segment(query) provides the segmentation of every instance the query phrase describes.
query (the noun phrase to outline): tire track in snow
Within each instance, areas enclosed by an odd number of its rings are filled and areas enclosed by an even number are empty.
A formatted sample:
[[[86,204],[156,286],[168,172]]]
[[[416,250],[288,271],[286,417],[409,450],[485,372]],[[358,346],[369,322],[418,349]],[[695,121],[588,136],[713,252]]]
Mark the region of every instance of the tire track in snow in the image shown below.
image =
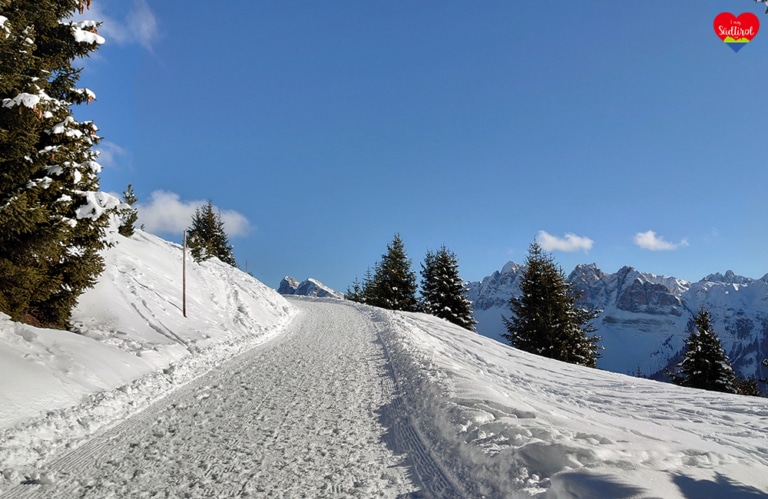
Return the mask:
[[[41,472],[52,477],[52,485],[22,484],[7,491],[7,497],[140,497],[157,495],[171,497],[416,497],[401,455],[396,455],[383,439],[387,430],[378,421],[385,407],[398,423],[394,432],[404,449],[417,451],[414,467],[427,490],[417,496],[444,496],[425,475],[432,461],[394,395],[394,384],[381,343],[369,318],[354,305],[322,300],[294,300],[302,311],[283,335],[236,358],[192,382],[132,418],[116,426],[46,466]]]
[[[407,463],[413,468],[417,481],[424,490],[414,497],[454,498],[459,499],[467,496],[455,479],[445,471],[440,461],[431,451],[427,439],[423,437],[409,415],[409,411],[403,401],[403,395],[404,383],[400,381],[392,363],[391,356],[385,341],[379,333],[378,337],[387,358],[387,370],[390,375],[382,379],[386,391],[395,391],[396,397],[382,410],[382,420],[385,426],[389,427],[391,432],[387,439],[391,447],[398,453],[403,453],[407,455]],[[385,325],[382,327],[393,327],[381,311],[375,311],[373,315],[373,323]]]

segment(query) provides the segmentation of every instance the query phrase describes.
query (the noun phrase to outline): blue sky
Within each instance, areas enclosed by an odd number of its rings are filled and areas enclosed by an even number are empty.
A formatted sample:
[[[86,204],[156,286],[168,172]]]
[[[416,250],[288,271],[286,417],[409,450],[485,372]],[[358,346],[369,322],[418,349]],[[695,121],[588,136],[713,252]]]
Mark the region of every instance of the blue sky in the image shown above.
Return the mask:
[[[750,0],[649,2],[397,1],[279,1],[232,0],[194,6],[177,0],[95,0],[87,17],[106,21],[100,32],[108,41],[88,62],[80,83],[96,92],[97,101],[76,111],[80,118],[93,119],[102,131],[102,189],[120,192],[131,182],[140,200],[140,219],[150,231],[178,242],[196,204],[210,200],[222,211],[238,263],[275,288],[283,276],[314,277],[342,291],[380,257],[396,231],[400,233],[417,270],[426,251],[444,244],[457,253],[463,278],[477,281],[512,260],[522,262],[534,237],[549,249],[567,273],[578,263],[595,263],[607,273],[629,264],[642,271],[694,280],[729,269],[755,279],[768,273],[768,98],[768,20],[764,6]],[[721,11],[756,13],[766,28],[736,54],[714,34],[713,19]]]

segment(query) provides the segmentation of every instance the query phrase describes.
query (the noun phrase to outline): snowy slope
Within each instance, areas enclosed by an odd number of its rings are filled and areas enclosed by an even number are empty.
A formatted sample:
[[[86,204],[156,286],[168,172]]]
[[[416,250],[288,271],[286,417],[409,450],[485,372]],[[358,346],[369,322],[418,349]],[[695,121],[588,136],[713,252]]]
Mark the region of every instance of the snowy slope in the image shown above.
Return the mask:
[[[745,376],[767,376],[760,364],[761,359],[768,357],[768,279],[749,279],[728,272],[724,275],[713,274],[695,283],[669,277],[640,272],[630,267],[625,267],[612,274],[604,273],[593,264],[577,266],[567,278],[583,295],[583,303],[604,311],[593,324],[598,328],[597,334],[602,336],[603,356],[597,363],[600,368],[617,372],[653,376],[674,363],[684,344],[690,320],[703,304],[714,317],[714,327],[737,372]],[[489,337],[499,339],[504,329],[501,316],[509,316],[508,298],[518,293],[522,267],[509,261],[502,270],[469,285],[479,332]]]
[[[182,252],[180,246],[139,231],[131,239],[114,234],[116,244],[105,252],[107,269],[96,286],[83,295],[73,315],[73,325],[82,334],[37,328],[12,322],[7,316],[0,316],[0,445],[0,469],[12,463],[38,459],[59,445],[87,437],[114,420],[137,411],[168,391],[210,369],[223,359],[266,340],[281,331],[295,310],[277,293],[246,274],[216,260],[197,264],[187,261],[187,319],[182,316]]]
[[[379,325],[412,418],[445,468],[465,488],[466,497],[623,498],[768,498],[768,450],[765,445],[768,428],[768,400],[679,388],[673,385],[552,361],[522,352],[428,316],[380,311],[373,313]]]

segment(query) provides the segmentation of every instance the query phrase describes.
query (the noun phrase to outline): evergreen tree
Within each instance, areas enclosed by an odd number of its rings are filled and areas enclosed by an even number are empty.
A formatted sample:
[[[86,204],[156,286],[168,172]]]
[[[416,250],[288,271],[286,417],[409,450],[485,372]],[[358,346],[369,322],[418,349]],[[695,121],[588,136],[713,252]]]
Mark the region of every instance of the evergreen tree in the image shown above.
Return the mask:
[[[118,211],[118,216],[120,220],[120,224],[118,228],[118,232],[125,237],[129,237],[133,235],[135,231],[135,224],[138,219],[138,210],[132,207],[138,200],[134,192],[131,184],[128,184],[126,191],[123,192],[123,202],[128,207],[122,207]]]
[[[351,287],[348,287],[345,297],[346,299],[360,303],[371,303],[374,294],[373,273],[369,266],[365,274],[362,283],[356,278]]]
[[[205,206],[196,209],[192,219],[192,226],[187,230],[188,240],[188,246],[194,260],[200,262],[216,256],[223,262],[236,267],[233,248],[229,243],[220,214],[214,211],[211,200]]]
[[[366,303],[376,306],[393,310],[416,311],[417,307],[416,292],[416,274],[411,268],[411,261],[407,256],[400,234],[395,234],[392,243],[387,246],[387,253],[383,254],[381,260],[376,266],[373,276],[365,285],[365,297]]]
[[[424,312],[447,320],[452,323],[473,331],[476,323],[474,319],[471,302],[466,298],[466,289],[460,277],[458,270],[458,261],[454,253],[443,245],[436,253],[427,251],[421,270],[421,307]]]
[[[710,313],[702,307],[693,320],[694,325],[689,336],[685,342],[685,350],[683,359],[677,366],[677,372],[667,372],[674,383],[683,386],[727,393],[738,393],[735,384],[736,378],[729,360],[722,347],[719,339],[712,329],[712,319]]]
[[[104,40],[96,34],[97,23],[92,21],[74,22],[68,21],[78,6],[77,0],[0,0],[0,100],[0,220],[0,309],[15,319],[52,327],[65,327],[79,295],[94,283],[104,266],[99,251],[105,246],[104,235],[110,212],[119,204],[117,199],[99,191],[97,153],[92,149],[99,139],[96,135],[97,127],[91,122],[79,122],[73,118],[71,106],[92,101],[95,95],[89,90],[75,87],[81,70],[73,66],[73,61],[94,51]]]
[[[373,269],[369,266],[366,270],[363,281],[360,298],[360,302],[370,304],[374,303],[376,294],[377,282],[376,280],[377,270],[379,266],[379,262],[375,262]]]
[[[741,395],[750,396],[754,396],[758,397],[762,395],[758,384],[758,380],[754,377],[743,378],[737,376],[734,382],[734,387],[737,393]]]
[[[356,302],[361,303],[363,302],[363,292],[364,288],[362,284],[356,277],[351,286],[347,288],[345,295],[344,294],[345,299]]]
[[[597,330],[591,326],[591,321],[598,317],[600,311],[578,307],[576,303],[580,296],[566,280],[565,275],[548,254],[544,253],[540,246],[535,242],[530,246],[520,287],[521,296],[511,298],[509,302],[512,313],[510,318],[502,318],[508,332],[502,335],[512,346],[531,353],[575,364],[591,367],[595,367],[599,354],[599,336],[586,336]]]

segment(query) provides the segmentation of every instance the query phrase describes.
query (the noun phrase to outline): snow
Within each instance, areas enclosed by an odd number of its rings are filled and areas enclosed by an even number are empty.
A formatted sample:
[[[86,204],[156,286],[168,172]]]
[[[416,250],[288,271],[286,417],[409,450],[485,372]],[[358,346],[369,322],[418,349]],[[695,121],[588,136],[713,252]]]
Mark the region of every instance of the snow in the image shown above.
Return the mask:
[[[174,388],[210,369],[221,360],[274,336],[291,317],[294,309],[279,295],[249,276],[218,261],[213,261],[200,265],[188,262],[187,319],[182,316],[181,273],[182,261],[181,248],[138,230],[131,239],[114,234],[117,244],[105,251],[107,268],[95,287],[82,296],[71,320],[78,334],[36,328],[12,322],[6,316],[0,317],[0,398],[0,470],[33,463],[54,453],[58,447],[74,445],[122,418],[139,411]]]
[[[77,23],[75,22],[71,23],[72,32],[75,39],[78,43],[97,44],[105,44],[105,39],[96,33],[96,27],[98,23],[91,21],[84,21]]]
[[[73,137],[78,138],[83,136],[83,132],[82,132],[76,128],[73,128],[69,125],[77,124],[76,120],[72,116],[68,116],[64,121],[54,125],[50,132],[50,133],[55,134],[60,134],[64,133],[68,137]]]
[[[122,202],[117,197],[108,193],[100,191],[95,192],[91,191],[82,193],[85,198],[85,204],[79,207],[76,211],[76,215],[78,219],[82,219],[86,218],[97,219],[101,217],[104,213],[119,206]],[[76,170],[75,173],[80,174]]]
[[[565,364],[536,357],[422,315],[382,312],[398,325],[389,336],[397,355],[392,355],[397,368],[417,385],[408,387],[414,414],[420,414],[424,428],[432,428],[446,464],[476,488],[468,494],[501,497],[513,493],[545,497],[729,497],[741,489],[753,493],[743,497],[763,497],[768,488],[768,455],[764,446],[768,405],[766,399],[712,393]],[[713,494],[696,493],[703,490],[713,490]]]
[[[700,391],[557,362],[527,354],[428,315],[388,311],[343,300],[281,296],[243,272],[214,260],[199,265],[188,262],[187,319],[181,314],[181,248],[139,231],[130,239],[115,236],[117,244],[105,251],[107,269],[96,286],[82,297],[72,321],[77,334],[30,327],[0,317],[0,472],[0,490],[10,497],[232,497],[505,497],[516,498],[765,497],[768,490],[768,402],[764,399]]]
[[[614,274],[605,274],[594,264],[577,266],[568,278],[584,291],[587,302],[603,312],[593,323],[605,349],[597,364],[599,368],[626,374],[641,373],[646,376],[654,376],[673,365],[687,335],[689,319],[704,305],[715,317],[714,328],[731,360],[738,375],[746,377],[766,377],[759,369],[759,361],[768,356],[765,346],[765,319],[768,315],[768,282],[738,276],[729,270],[725,275],[713,274],[696,283],[670,277],[644,273],[630,267],[624,267]],[[508,300],[519,292],[520,267],[510,261],[501,272],[495,272],[481,281],[469,284],[478,332],[505,343],[501,336],[506,330],[501,318],[511,315]]]
[[[10,31],[8,27],[6,25],[7,20],[8,22],[8,18],[4,16],[0,15],[0,31],[4,32],[5,34],[5,38],[11,37],[10,36]]]
[[[13,98],[7,98],[3,99],[3,107],[11,108],[12,107],[22,105],[29,108],[34,108],[41,100],[41,96],[39,95],[22,92]]]

